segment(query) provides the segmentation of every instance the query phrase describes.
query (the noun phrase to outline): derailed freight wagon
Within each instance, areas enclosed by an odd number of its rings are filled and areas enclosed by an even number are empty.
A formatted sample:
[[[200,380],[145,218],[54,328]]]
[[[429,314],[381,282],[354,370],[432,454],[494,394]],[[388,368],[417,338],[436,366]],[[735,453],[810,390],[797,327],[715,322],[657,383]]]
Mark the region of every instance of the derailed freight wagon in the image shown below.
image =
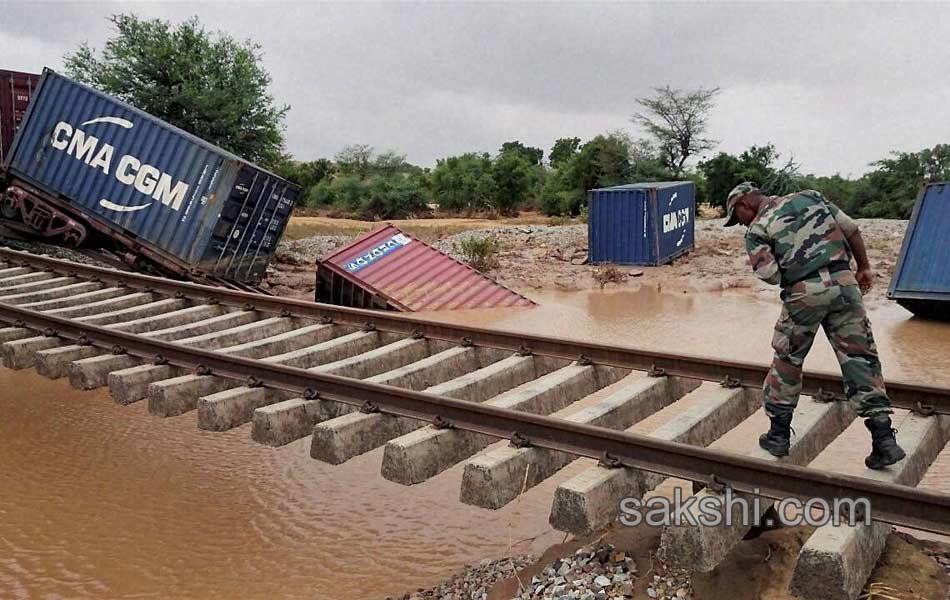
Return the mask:
[[[144,259],[177,276],[253,284],[261,279],[296,204],[299,188],[277,176],[157,118],[98,91],[47,69],[43,74],[4,165],[8,186],[1,206],[4,218],[21,220],[41,235],[58,236],[76,245],[93,236],[116,242],[128,262]]]

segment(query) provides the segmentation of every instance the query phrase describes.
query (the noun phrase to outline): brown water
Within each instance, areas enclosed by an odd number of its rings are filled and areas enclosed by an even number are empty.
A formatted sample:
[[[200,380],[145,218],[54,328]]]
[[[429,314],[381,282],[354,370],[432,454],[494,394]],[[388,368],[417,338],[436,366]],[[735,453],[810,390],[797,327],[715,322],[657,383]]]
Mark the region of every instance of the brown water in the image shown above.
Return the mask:
[[[49,381],[32,373],[0,370],[0,598],[120,598],[295,597],[345,599],[380,598],[436,583],[467,563],[504,555],[512,539],[514,552],[538,552],[563,538],[546,524],[555,485],[591,463],[580,460],[500,512],[462,506],[457,500],[461,470],[458,466],[424,484],[409,489],[379,478],[380,449],[336,468],[310,459],[307,439],[280,449],[263,448],[250,441],[247,427],[223,434],[198,431],[193,414],[167,420],[149,417],[144,404],[117,407],[105,391],[80,393],[63,381]],[[772,325],[779,305],[738,294],[675,294],[626,291],[535,294],[543,306],[532,309],[473,311],[436,315],[439,319],[674,351],[767,362]],[[914,321],[900,307],[886,307],[871,313],[888,377],[950,385],[950,326]],[[818,342],[806,366],[835,370],[834,358],[826,343]],[[935,483],[944,489],[950,476]]]
[[[529,295],[540,304],[536,307],[513,309],[487,309],[421,314],[425,317],[452,323],[501,328],[510,331],[541,334],[683,354],[702,355],[768,364],[772,357],[771,341],[774,323],[782,307],[778,300],[762,299],[743,292],[668,293],[645,287],[571,292],[536,292]],[[897,304],[888,304],[870,309],[870,317],[887,379],[950,386],[950,325],[917,319]],[[837,361],[821,332],[805,364],[805,369],[838,372]]]
[[[505,554],[510,536],[514,542],[538,536],[535,540],[513,544],[515,552],[536,552],[563,538],[546,525],[549,496],[525,496],[519,505],[493,512],[458,504],[459,468],[411,489],[385,481],[378,475],[381,456],[379,449],[342,466],[329,466],[309,458],[308,439],[274,450],[251,443],[247,427],[221,435],[197,430],[193,414],[171,419],[150,418],[143,403],[129,407],[115,405],[106,392],[80,393],[63,381],[49,381],[31,372],[0,371],[0,546],[0,598],[210,598],[382,598],[434,583],[468,563]]]

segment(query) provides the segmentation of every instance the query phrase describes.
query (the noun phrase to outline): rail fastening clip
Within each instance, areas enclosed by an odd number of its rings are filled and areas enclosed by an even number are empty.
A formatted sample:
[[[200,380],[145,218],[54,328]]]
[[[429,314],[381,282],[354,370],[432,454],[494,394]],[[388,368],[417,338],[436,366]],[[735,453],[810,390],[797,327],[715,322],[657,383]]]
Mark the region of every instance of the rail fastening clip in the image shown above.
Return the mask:
[[[604,452],[601,456],[598,463],[602,467],[612,469],[621,468],[623,465],[620,459],[613,455],[608,452]]]
[[[366,414],[372,414],[379,413],[380,411],[379,407],[370,401],[366,401],[359,408],[359,412]]]
[[[523,435],[519,432],[516,431],[512,433],[509,439],[511,446],[517,448],[527,448],[532,447],[532,443],[527,437]]]
[[[455,425],[450,421],[440,415],[435,415],[435,416],[430,424],[437,429],[454,429]]]
[[[723,387],[731,389],[737,388],[741,386],[741,380],[738,378],[731,375],[726,375],[720,383]]]

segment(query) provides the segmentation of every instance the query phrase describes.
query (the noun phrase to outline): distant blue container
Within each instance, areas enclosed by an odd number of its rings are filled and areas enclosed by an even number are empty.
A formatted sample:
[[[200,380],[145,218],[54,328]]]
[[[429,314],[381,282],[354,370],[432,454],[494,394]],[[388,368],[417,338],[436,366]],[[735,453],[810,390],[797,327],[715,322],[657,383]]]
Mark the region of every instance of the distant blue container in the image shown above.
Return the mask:
[[[591,263],[612,263],[626,265],[661,265],[694,248],[695,189],[693,182],[661,182],[632,184],[592,190],[590,194],[588,222],[589,238],[589,258]]]
[[[924,317],[950,320],[950,181],[925,185],[918,196],[903,242],[899,260],[887,295],[915,314]]]
[[[42,77],[7,158],[6,171],[15,178],[32,185],[87,218],[95,229],[128,237],[162,262],[174,264],[185,271],[249,283],[259,282],[287,224],[300,190],[296,186],[230,153],[131,106],[47,69]]]

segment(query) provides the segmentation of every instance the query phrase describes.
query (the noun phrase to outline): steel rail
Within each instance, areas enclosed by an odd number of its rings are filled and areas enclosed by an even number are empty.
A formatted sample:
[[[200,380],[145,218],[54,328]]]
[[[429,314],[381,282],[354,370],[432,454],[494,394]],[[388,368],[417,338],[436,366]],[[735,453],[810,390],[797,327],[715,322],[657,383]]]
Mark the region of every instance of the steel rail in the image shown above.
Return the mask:
[[[520,412],[472,402],[229,355],[146,338],[101,327],[78,324],[70,320],[0,303],[0,321],[40,331],[48,335],[100,347],[194,370],[197,374],[216,375],[288,391],[308,398],[335,401],[359,407],[363,411],[411,418],[508,439],[515,442],[603,460],[611,464],[634,467],[717,486],[726,485],[738,492],[756,493],[773,498],[795,497],[803,501],[820,497],[832,504],[839,498],[867,499],[876,520],[950,535],[950,496],[919,489],[757,459],[544,416]]]
[[[768,373],[768,367],[760,364],[683,354],[676,354],[528,334],[511,333],[462,325],[449,325],[407,315],[344,307],[263,295],[188,282],[182,282],[135,273],[121,272],[8,249],[0,248],[0,260],[24,266],[35,266],[65,274],[70,273],[108,283],[247,309],[252,308],[263,313],[297,317],[373,329],[405,335],[420,335],[453,343],[472,344],[644,371],[649,371],[760,389]],[[898,381],[887,381],[887,390],[893,406],[928,414],[932,412],[950,415],[950,389]],[[802,393],[826,400],[843,400],[843,382],[839,375],[809,371],[803,374]]]

